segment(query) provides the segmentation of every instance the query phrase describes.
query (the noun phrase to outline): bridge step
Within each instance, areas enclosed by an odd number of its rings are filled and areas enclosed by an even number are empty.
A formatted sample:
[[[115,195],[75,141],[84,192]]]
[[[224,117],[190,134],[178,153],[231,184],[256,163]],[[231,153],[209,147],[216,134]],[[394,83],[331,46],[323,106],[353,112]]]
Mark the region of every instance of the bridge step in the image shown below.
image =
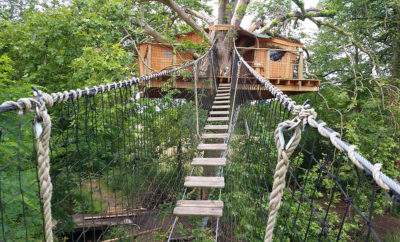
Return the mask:
[[[196,166],[225,166],[226,164],[226,158],[194,158],[192,162],[191,161],[191,165]]]
[[[205,125],[205,128],[203,129],[210,130],[228,130],[228,125]]]
[[[229,93],[230,91],[230,89],[218,89],[217,92],[218,94],[222,93],[220,94],[225,93]]]
[[[230,97],[230,93],[218,93],[217,92],[216,97],[226,97],[226,96]]]
[[[217,96],[216,95],[215,100],[229,100],[230,98],[230,96]]]
[[[185,179],[184,186],[186,187],[190,187],[209,188],[224,188],[225,184],[224,177],[210,176],[212,177],[200,176],[186,176]]]
[[[202,216],[221,217],[223,212],[223,202],[219,200],[178,200],[176,206],[174,209],[173,214],[179,216]]]
[[[200,150],[219,150],[223,151],[227,149],[227,144],[223,143],[209,144],[202,143],[198,145],[197,149]]]
[[[210,111],[210,115],[229,115],[229,111]]]
[[[222,100],[218,101],[219,100],[215,101],[214,100],[213,104],[228,104],[231,102],[228,100]]]
[[[208,117],[207,121],[210,122],[226,121],[229,121],[229,117],[227,116],[223,116],[225,117]]]
[[[229,109],[230,107],[230,105],[214,105],[213,104],[212,109]]]
[[[231,84],[229,83],[221,83],[220,82],[219,87],[228,87],[229,85],[229,88]]]
[[[203,133],[202,136],[203,139],[223,139],[228,138],[228,133]]]

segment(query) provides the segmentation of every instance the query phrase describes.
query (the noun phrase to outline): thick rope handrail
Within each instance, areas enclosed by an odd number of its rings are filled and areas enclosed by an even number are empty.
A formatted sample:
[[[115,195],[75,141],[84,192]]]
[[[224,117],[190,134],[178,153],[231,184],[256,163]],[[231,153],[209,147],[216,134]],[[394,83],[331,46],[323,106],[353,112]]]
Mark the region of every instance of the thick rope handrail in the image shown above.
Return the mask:
[[[400,195],[400,184],[380,171],[381,163],[373,164],[359,153],[355,149],[351,144],[341,139],[340,134],[325,125],[327,124],[322,121],[316,120],[316,115],[312,115],[307,118],[307,122],[311,127],[316,128],[321,135],[330,139],[331,143],[339,150],[348,155],[349,159],[358,167],[360,167],[373,177],[374,181],[382,188],[386,190],[390,189],[398,195]],[[269,92],[286,108],[294,114],[296,115],[305,107],[295,104],[297,103],[276,87],[269,81],[262,76],[249,65],[243,58],[235,46],[235,51],[239,58],[247,69]]]

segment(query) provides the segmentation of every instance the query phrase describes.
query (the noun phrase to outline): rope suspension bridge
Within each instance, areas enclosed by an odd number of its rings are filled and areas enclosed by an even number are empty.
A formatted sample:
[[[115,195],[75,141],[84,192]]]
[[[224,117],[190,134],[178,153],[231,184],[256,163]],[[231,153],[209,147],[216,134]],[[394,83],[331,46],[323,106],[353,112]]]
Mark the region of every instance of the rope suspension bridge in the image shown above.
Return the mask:
[[[49,94],[34,89],[35,97],[6,102],[0,105],[0,145],[1,149],[0,180],[0,241],[60,240],[73,241],[315,241],[383,241],[382,234],[392,232],[394,228],[381,226],[380,218],[399,214],[400,184],[380,171],[382,165],[369,161],[324,122],[317,119],[317,114],[308,102],[300,106],[259,74],[245,61],[236,48],[232,55],[229,82],[220,82],[216,79],[218,62],[213,45],[202,57],[178,67],[120,82]],[[165,85],[162,98],[150,98],[146,88],[149,81],[162,77],[172,77],[187,74],[194,84],[194,90],[179,93]],[[255,80],[258,90],[238,88],[249,75]],[[257,93],[270,92],[273,98],[261,100]]]

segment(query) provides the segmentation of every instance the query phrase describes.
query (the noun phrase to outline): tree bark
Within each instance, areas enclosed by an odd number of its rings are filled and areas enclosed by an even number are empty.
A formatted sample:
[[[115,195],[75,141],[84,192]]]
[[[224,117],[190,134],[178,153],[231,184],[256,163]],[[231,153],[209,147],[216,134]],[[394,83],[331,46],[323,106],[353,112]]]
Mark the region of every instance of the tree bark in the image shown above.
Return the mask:
[[[169,7],[178,14],[181,19],[183,20],[189,25],[197,32],[203,36],[206,41],[210,43],[210,39],[209,36],[202,27],[197,24],[185,11],[183,8],[178,5],[175,1],[171,0],[155,0],[162,3]]]

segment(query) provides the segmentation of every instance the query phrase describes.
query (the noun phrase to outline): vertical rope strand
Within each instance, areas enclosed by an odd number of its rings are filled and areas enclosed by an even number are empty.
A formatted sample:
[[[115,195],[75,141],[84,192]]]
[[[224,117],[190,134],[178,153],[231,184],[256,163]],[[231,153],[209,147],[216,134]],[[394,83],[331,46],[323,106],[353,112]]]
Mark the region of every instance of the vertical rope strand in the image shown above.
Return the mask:
[[[38,90],[36,93],[39,100],[36,107],[36,114],[35,119],[34,126],[36,141],[37,156],[38,168],[38,174],[40,186],[40,193],[42,201],[43,206],[45,241],[48,242],[53,242],[53,235],[52,228],[53,228],[51,207],[52,191],[53,187],[52,186],[50,175],[50,159],[49,154],[50,150],[49,146],[51,133],[51,120],[46,107],[45,103],[41,94]]]

